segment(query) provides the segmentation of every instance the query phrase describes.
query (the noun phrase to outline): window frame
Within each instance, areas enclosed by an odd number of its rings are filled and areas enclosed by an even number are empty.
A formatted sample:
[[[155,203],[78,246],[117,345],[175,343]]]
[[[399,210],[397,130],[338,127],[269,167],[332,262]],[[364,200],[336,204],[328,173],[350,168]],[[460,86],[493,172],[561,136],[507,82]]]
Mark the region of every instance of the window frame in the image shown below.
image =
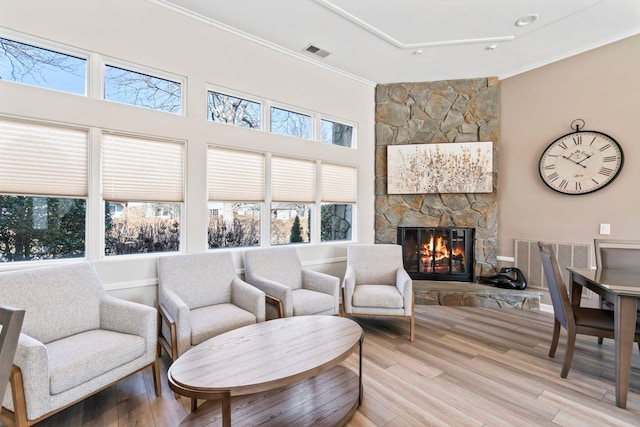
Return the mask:
[[[268,114],[267,109],[268,100],[255,96],[231,89],[225,87],[208,84],[206,86],[206,118],[207,122],[217,123],[256,131],[265,131],[265,125]],[[252,128],[240,126],[230,123],[214,121],[209,118],[209,104],[208,102],[209,92],[213,92],[259,104],[260,106],[260,126],[256,128]]]
[[[356,149],[357,133],[357,125],[352,122],[324,114],[319,114],[317,130],[316,140],[322,144],[330,146],[351,149]],[[322,141],[322,121],[328,121],[333,123],[351,127],[352,129],[351,145],[348,147]]]
[[[8,39],[15,42],[29,45],[38,48],[51,51],[60,54],[85,60],[85,72],[84,93],[80,94],[59,89],[53,88],[12,80],[1,80],[8,82],[35,87],[46,90],[50,90],[62,93],[85,97],[90,97],[91,87],[91,74],[93,57],[90,52],[61,43],[48,40],[0,27],[0,38]]]
[[[268,132],[277,135],[287,137],[295,138],[302,141],[321,142],[315,138],[317,132],[318,124],[315,122],[319,122],[317,113],[302,108],[273,101],[268,102],[268,109],[267,113],[268,117]],[[309,123],[309,134],[308,138],[298,137],[300,136],[279,133],[272,130],[272,121],[271,123],[272,116],[271,112],[272,108],[278,109],[303,116],[307,116],[310,118]]]
[[[187,104],[186,100],[187,86],[187,78],[183,76],[154,68],[122,60],[107,56],[100,56],[100,86],[99,99],[106,102],[110,102],[122,105],[128,105],[132,107],[141,108],[148,110],[180,116],[187,117]],[[172,112],[125,102],[107,99],[105,97],[105,87],[106,81],[105,72],[107,66],[122,69],[126,71],[149,76],[179,84],[180,86],[180,112]]]

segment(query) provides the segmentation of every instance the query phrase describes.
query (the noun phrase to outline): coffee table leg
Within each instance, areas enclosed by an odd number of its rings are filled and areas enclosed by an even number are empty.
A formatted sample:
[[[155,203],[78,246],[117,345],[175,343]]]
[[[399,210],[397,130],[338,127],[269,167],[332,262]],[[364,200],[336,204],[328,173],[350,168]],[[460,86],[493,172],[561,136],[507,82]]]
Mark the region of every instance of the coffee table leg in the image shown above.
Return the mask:
[[[360,340],[359,353],[359,407],[362,403],[363,393],[362,372],[362,362],[363,340],[363,336]]]
[[[228,393],[224,393],[222,399],[222,423],[223,427],[231,427],[231,413],[230,394]]]

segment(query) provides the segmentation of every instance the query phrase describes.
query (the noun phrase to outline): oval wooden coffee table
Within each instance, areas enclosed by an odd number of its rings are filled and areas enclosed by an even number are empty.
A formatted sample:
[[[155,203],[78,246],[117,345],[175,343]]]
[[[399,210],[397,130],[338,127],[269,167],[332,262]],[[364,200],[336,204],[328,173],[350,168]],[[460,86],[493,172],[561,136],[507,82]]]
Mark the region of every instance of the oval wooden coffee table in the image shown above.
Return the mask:
[[[211,423],[221,419],[223,426],[230,427],[232,412],[235,425],[343,425],[355,412],[362,400],[362,344],[364,336],[362,328],[350,319],[333,316],[300,316],[267,321],[233,330],[210,339],[184,353],[169,367],[168,378],[170,388],[178,394],[192,398],[192,412],[181,425],[200,425],[204,422]],[[359,347],[359,375],[339,364],[349,356]],[[196,398],[209,401],[196,409]],[[220,406],[216,400],[222,400],[221,411],[216,409]]]

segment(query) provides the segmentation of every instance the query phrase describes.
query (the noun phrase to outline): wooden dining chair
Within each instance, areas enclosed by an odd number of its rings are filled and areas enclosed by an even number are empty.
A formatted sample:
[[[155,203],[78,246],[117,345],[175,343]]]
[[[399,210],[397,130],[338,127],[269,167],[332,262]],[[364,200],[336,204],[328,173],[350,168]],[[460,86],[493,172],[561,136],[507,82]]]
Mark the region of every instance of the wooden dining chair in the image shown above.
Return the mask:
[[[594,239],[596,266],[597,268],[623,270],[628,271],[640,272],[640,240],[599,239]]]
[[[594,239],[595,257],[597,268],[640,272],[640,240],[606,239]],[[600,298],[600,308],[614,310],[613,302]],[[603,344],[603,337],[598,337],[598,344]]]
[[[544,274],[549,290],[552,302],[554,314],[554,322],[553,335],[548,357],[554,357],[558,344],[561,327],[567,329],[567,345],[561,373],[561,378],[566,378],[570,369],[575,346],[576,336],[580,334],[599,337],[614,338],[614,311],[595,308],[585,308],[571,305],[567,288],[564,283],[552,245],[538,242]],[[640,329],[637,324],[634,340],[640,344]]]

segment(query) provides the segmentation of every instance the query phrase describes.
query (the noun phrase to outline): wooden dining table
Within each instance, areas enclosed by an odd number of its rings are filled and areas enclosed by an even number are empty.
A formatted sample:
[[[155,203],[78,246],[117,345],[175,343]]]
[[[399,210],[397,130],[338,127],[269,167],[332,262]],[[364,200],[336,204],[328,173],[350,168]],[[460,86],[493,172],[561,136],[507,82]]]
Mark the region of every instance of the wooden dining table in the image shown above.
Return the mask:
[[[640,296],[640,273],[620,270],[604,269],[582,269],[569,267],[571,290],[571,304],[579,307],[583,287],[587,288],[614,304],[615,332],[615,383],[616,405],[621,408],[626,408],[630,377],[632,356],[637,318],[638,300]]]

